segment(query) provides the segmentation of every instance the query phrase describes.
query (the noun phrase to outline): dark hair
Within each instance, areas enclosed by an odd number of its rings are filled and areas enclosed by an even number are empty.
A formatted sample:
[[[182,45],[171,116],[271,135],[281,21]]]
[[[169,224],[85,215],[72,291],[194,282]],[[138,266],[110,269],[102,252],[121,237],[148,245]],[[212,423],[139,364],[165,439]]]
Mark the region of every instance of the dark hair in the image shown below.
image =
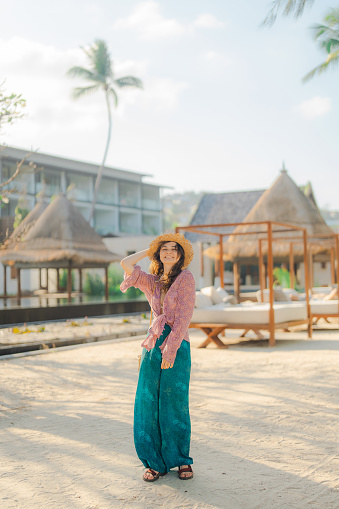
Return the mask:
[[[173,266],[167,275],[165,275],[163,279],[164,285],[164,290],[166,294],[167,292],[177,277],[181,272],[185,259],[185,253],[183,248],[180,244],[176,243],[176,247],[178,251],[179,255],[179,259]],[[156,251],[153,256],[152,262],[150,266],[149,270],[151,274],[155,274],[159,276],[163,276],[164,272],[164,268],[163,264],[160,259],[160,251],[163,245],[172,241],[165,241],[160,243]]]

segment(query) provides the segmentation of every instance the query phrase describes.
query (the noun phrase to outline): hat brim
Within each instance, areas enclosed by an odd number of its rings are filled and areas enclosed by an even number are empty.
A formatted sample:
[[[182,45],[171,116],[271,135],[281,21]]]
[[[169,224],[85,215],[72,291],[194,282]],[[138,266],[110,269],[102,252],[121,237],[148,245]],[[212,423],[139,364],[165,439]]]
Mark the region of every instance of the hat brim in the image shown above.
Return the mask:
[[[182,235],[178,233],[167,233],[159,236],[151,242],[149,249],[147,254],[150,259],[153,259],[156,252],[160,244],[164,242],[175,242],[181,245],[184,251],[185,260],[182,269],[185,269],[190,264],[192,260],[194,255],[194,251],[191,243]]]

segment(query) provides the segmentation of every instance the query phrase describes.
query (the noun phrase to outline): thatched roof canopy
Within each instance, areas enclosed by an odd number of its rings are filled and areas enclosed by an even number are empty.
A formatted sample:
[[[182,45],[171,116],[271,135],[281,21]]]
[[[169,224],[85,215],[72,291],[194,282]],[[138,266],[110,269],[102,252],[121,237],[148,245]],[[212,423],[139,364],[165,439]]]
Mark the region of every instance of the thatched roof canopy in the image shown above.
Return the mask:
[[[14,230],[8,239],[6,240],[5,245],[8,246],[12,243],[21,239],[28,230],[35,224],[37,220],[48,206],[48,203],[40,200],[28,214]]]
[[[246,216],[264,192],[264,190],[253,190],[251,191],[241,191],[221,193],[207,193],[203,195],[196,211],[190,223],[191,226],[196,225],[210,224],[237,223],[243,221]],[[191,242],[212,242],[216,239],[211,235],[205,235],[193,232],[187,231],[184,236]],[[218,228],[218,232],[223,233],[230,232],[234,228]]]
[[[287,224],[306,229],[309,236],[333,235],[333,230],[326,224],[314,202],[307,197],[287,174],[286,170],[282,170],[280,175],[274,182],[262,195],[242,222],[247,223],[265,221],[273,221]],[[244,235],[231,235],[223,246],[225,260],[249,260],[258,258],[258,240],[266,237],[267,225],[257,225],[241,225],[236,227],[233,233],[244,233]],[[283,258],[289,255],[289,242],[276,240],[273,244],[273,251],[275,255]],[[219,256],[219,246],[213,246],[204,252],[215,259]],[[284,238],[296,235],[288,231],[273,235],[275,237]],[[302,243],[294,245],[295,255],[302,254]],[[319,245],[314,252],[324,252],[324,247]],[[263,253],[267,253],[267,243],[263,242]],[[260,233],[245,235],[249,232],[258,232]]]
[[[37,205],[13,233],[0,250],[0,261],[4,264],[22,268],[47,267],[74,267],[104,267],[115,261],[119,261],[122,257],[109,251],[100,237],[84,218],[75,206],[65,197],[65,196],[61,195],[55,198],[42,212],[43,204]]]

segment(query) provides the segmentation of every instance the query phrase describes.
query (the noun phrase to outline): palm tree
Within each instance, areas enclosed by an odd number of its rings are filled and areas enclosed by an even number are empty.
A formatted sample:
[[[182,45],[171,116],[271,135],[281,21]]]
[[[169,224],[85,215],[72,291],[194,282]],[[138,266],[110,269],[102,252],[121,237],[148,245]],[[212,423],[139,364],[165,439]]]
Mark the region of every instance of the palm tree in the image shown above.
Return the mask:
[[[339,64],[339,7],[331,9],[331,10],[327,16],[325,16],[323,25],[318,25],[313,28],[315,40],[318,40],[320,47],[328,54],[324,62],[316,67],[306,75],[303,79],[304,82],[308,81],[317,74],[321,74],[329,68]]]
[[[108,114],[108,132],[106,145],[102,162],[99,168],[95,184],[94,194],[90,212],[89,221],[92,220],[103,169],[106,159],[110,142],[112,125],[111,104],[112,97],[116,108],[118,104],[118,96],[115,88],[132,87],[142,88],[143,85],[141,80],[133,76],[127,76],[116,79],[113,70],[113,66],[107,45],[104,40],[96,40],[88,49],[82,48],[88,59],[88,68],[77,66],[70,68],[67,74],[70,77],[81,78],[91,83],[89,86],[74,88],[72,93],[73,99],[78,99],[102,88],[105,96]]]
[[[273,0],[271,3],[271,7],[262,25],[272,26],[276,20],[277,17],[280,10],[283,9],[283,15],[286,16],[294,14],[297,19],[303,14],[304,10],[307,5],[311,6],[314,2],[314,0]]]

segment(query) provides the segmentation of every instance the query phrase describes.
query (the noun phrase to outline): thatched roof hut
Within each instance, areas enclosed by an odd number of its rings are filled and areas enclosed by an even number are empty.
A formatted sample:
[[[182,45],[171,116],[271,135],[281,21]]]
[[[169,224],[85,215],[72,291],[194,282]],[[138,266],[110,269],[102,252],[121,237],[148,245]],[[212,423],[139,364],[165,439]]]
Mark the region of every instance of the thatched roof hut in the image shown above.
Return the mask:
[[[89,224],[74,205],[65,197],[65,196],[59,195],[47,206],[41,203],[37,205],[13,233],[0,250],[0,263],[23,268],[44,267],[68,267],[71,262],[72,267],[104,267],[112,262],[120,260],[120,256],[109,251],[100,237]]]
[[[334,232],[324,221],[314,201],[304,194],[287,173],[286,170],[282,170],[280,175],[274,182],[262,195],[242,222],[247,223],[265,221],[273,221],[306,228],[308,236],[331,236]],[[249,262],[258,258],[258,240],[266,237],[266,225],[257,225],[241,225],[236,227],[233,233],[244,233],[244,235],[231,235],[223,245],[224,260],[243,260]],[[273,251],[276,257],[283,259],[289,256],[290,248],[289,242],[278,240],[273,243]],[[207,249],[205,253],[214,258],[219,258],[219,246],[214,246]],[[286,231],[274,236],[281,239],[293,236],[291,232]],[[302,244],[295,244],[294,251],[296,256],[302,255]],[[319,244],[314,252],[323,252],[325,247]],[[263,241],[263,252],[265,255],[267,248],[267,243]],[[245,235],[250,232],[259,232],[255,234]]]
[[[17,269],[18,285],[18,298],[20,299],[21,292],[20,279],[20,270],[36,268],[57,269],[64,268],[68,269],[68,279],[67,286],[69,301],[71,297],[71,269],[79,268],[80,286],[82,292],[82,280],[81,269],[86,268],[104,268],[106,275],[106,298],[108,298],[108,277],[107,270],[109,263],[121,260],[121,256],[109,251],[101,238],[89,224],[74,205],[64,195],[59,195],[47,206],[41,202],[37,205],[13,233],[0,249],[0,261],[4,266],[4,296],[6,296],[6,265]],[[47,290],[48,288],[48,275],[47,277]]]

